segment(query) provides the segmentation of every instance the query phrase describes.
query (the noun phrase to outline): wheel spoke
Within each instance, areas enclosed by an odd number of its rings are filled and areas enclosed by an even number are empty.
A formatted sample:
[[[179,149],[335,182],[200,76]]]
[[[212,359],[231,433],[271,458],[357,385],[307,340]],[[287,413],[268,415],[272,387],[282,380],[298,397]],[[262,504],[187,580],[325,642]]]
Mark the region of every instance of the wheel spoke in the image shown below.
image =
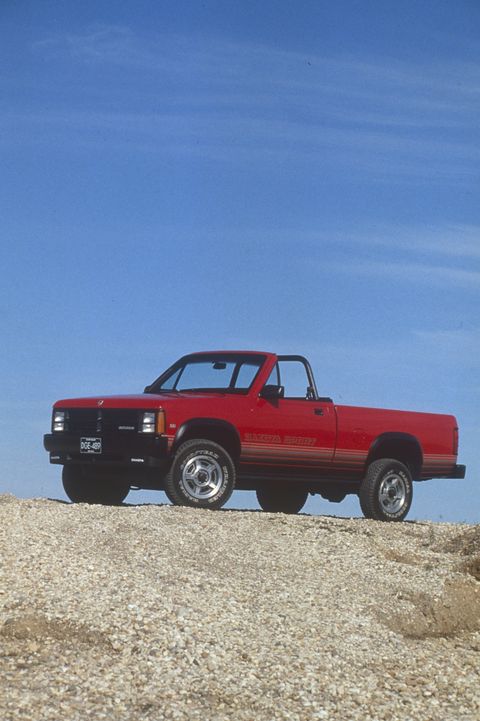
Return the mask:
[[[186,466],[185,471],[185,473],[193,477],[197,472],[198,471],[196,459],[194,459]]]

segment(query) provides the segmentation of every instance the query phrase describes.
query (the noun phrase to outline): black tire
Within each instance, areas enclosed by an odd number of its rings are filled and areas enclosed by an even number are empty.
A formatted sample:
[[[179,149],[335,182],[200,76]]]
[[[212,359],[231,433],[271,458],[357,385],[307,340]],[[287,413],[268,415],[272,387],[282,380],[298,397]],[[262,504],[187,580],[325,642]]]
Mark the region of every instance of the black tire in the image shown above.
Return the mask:
[[[234,489],[236,473],[234,464],[230,456],[223,447],[211,441],[203,439],[195,439],[186,442],[179,447],[176,453],[170,470],[165,480],[165,491],[168,498],[176,505],[216,509],[220,508],[228,501]]]
[[[70,500],[74,503],[82,503],[106,505],[119,505],[124,501],[130,490],[130,484],[122,479],[118,479],[110,474],[103,473],[95,469],[86,468],[82,466],[64,466],[62,476],[63,485],[65,492]]]
[[[175,501],[173,497],[171,497],[170,493],[166,486],[166,483],[164,483],[164,487],[163,490],[168,500],[171,504],[175,504]]]
[[[412,477],[408,468],[402,463],[394,459],[378,459],[369,465],[366,476],[359,491],[359,498],[362,511],[366,518],[384,521],[402,521],[407,515],[411,505],[413,493]]]
[[[292,484],[290,485],[276,484],[272,483],[258,488],[256,492],[258,502],[263,511],[275,513],[295,514],[301,511],[308,497],[308,492],[302,488]]]

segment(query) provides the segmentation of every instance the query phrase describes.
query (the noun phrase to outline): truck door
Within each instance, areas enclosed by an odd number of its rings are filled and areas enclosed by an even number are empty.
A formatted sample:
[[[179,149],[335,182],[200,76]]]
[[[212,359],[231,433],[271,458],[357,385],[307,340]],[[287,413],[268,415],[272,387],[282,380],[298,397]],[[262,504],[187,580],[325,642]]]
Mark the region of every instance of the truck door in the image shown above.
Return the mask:
[[[284,396],[280,398],[269,398],[259,397],[253,402],[257,405],[252,409],[256,427],[250,432],[246,432],[242,442],[242,462],[258,465],[302,467],[313,470],[323,468],[329,465],[333,457],[336,439],[336,418],[333,403],[328,399],[318,397],[312,373],[307,361],[302,356],[279,356],[266,385],[284,386]]]

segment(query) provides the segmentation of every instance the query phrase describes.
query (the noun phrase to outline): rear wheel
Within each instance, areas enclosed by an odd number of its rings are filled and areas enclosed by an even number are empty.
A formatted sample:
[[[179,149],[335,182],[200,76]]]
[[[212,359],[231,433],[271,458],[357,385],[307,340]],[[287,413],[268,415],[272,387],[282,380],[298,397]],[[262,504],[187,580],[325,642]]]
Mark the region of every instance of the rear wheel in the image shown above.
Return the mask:
[[[302,509],[308,497],[308,492],[302,488],[294,485],[282,485],[270,484],[258,488],[256,492],[258,502],[262,509],[267,512],[279,512],[289,514],[296,514]]]
[[[370,464],[359,492],[359,498],[362,511],[366,518],[384,521],[402,521],[408,513],[412,502],[413,488],[411,475],[407,467],[402,463],[394,459],[380,459]]]
[[[130,484],[122,479],[115,478],[113,475],[104,473],[95,469],[86,468],[82,466],[64,466],[62,476],[63,485],[65,492],[70,500],[75,503],[83,503],[107,505],[119,505],[124,501],[130,490]]]

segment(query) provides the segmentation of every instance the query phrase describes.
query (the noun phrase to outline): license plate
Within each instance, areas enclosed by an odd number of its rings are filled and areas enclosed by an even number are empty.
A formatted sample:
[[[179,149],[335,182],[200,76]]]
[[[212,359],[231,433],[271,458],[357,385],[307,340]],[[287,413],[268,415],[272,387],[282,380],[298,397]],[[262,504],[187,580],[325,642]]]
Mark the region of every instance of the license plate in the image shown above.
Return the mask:
[[[80,453],[89,454],[100,454],[102,451],[102,439],[98,437],[82,437],[80,440]]]

